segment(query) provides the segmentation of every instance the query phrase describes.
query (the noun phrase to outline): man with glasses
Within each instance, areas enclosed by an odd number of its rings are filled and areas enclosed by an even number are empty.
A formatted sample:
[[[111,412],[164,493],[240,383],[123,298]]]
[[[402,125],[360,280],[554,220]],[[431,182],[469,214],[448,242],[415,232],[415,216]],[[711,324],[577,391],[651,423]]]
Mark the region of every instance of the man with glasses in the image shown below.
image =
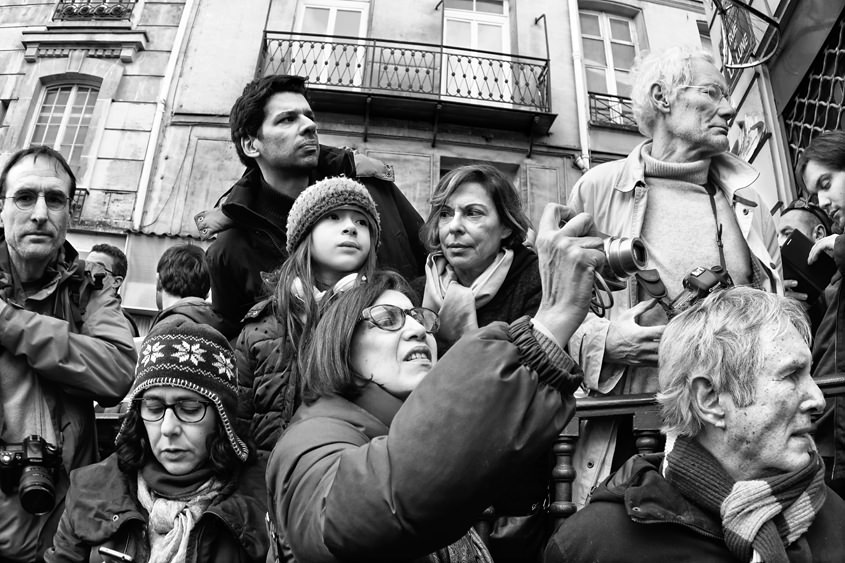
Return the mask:
[[[70,470],[96,461],[98,455],[94,422],[93,401],[109,406],[117,404],[129,389],[136,357],[130,328],[112,291],[96,288],[73,247],[65,240],[76,183],[72,171],[61,154],[47,147],[32,147],[13,154],[0,173],[0,217],[3,223],[3,237],[0,241],[0,451],[17,452],[18,456],[1,456],[12,461],[0,467],[0,561],[37,561],[51,544],[61,512]],[[42,464],[47,467],[45,480],[55,488],[44,506],[33,506],[24,499],[33,490],[29,467]],[[23,450],[24,442],[41,444],[40,452]]]
[[[735,285],[746,285],[782,294],[781,261],[774,222],[755,189],[760,174],[728,151],[728,129],[735,115],[727,84],[709,53],[674,47],[654,53],[639,61],[634,72],[631,94],[634,114],[641,133],[648,138],[625,158],[591,168],[574,187],[567,203],[576,211],[592,214],[600,231],[615,236],[643,238],[649,252],[647,271],[629,280],[626,289],[614,293],[614,306],[603,319],[590,314],[570,342],[570,352],[585,371],[584,386],[588,391],[599,394],[653,393],[657,388],[657,351],[667,319],[677,312],[667,305],[686,292],[683,279],[695,276],[694,270],[722,268]],[[617,426],[613,420],[583,423],[576,451],[575,503],[583,505],[592,487],[635,452],[630,426]]]

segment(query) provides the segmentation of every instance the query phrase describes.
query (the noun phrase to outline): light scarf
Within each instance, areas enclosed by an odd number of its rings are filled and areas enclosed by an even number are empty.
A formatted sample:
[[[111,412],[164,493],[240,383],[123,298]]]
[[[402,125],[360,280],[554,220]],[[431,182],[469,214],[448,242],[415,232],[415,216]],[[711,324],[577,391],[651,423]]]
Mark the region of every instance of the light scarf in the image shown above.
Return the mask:
[[[686,437],[678,437],[672,450],[667,456],[666,479],[687,498],[712,512],[720,514],[727,547],[741,561],[773,563],[789,563],[785,548],[806,533],[825,501],[824,465],[817,452],[813,451],[810,463],[802,469],[765,478],[735,482],[715,458],[696,441]]]
[[[508,247],[500,252],[490,266],[475,279],[469,287],[462,285],[458,280],[454,270],[440,251],[429,255],[425,264],[426,281],[423,299],[423,306],[438,312],[440,316],[440,327],[437,337],[450,343],[457,341],[463,334],[478,327],[476,309],[484,306],[494,298],[503,284],[512,265],[514,254]]]
[[[347,275],[340,279],[329,289],[322,291],[312,284],[311,288],[313,296],[316,302],[320,303],[323,297],[330,291],[337,293],[341,293],[353,287],[358,277],[358,273],[356,272]],[[300,278],[296,277],[291,284],[291,294],[300,301],[304,302],[305,290],[305,286]]]
[[[171,499],[160,496],[150,489],[147,483],[139,472],[138,477],[138,500],[149,514],[148,527],[150,547],[150,556],[149,563],[183,563],[186,558],[190,534],[197,521],[225,485],[214,478],[209,479],[200,488],[184,497]]]

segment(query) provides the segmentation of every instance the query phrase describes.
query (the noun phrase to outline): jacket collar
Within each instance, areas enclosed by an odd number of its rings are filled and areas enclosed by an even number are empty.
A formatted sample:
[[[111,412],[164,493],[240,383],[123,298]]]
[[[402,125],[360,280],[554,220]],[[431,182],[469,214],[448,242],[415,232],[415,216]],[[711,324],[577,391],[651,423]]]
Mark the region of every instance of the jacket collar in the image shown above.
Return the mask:
[[[604,484],[599,486],[593,493],[589,503],[604,502],[623,504],[629,518],[633,521],[643,523],[662,523],[683,525],[705,536],[723,538],[722,526],[719,516],[708,513],[689,501],[662,476],[660,469],[665,454],[638,455],[631,458]]]
[[[386,391],[380,386],[373,383],[369,383],[363,388],[362,392],[353,402],[374,416],[387,427],[389,428],[394,417],[404,402]]]
[[[15,275],[5,238],[0,232],[0,288],[6,287],[12,290],[6,295],[22,306],[29,299],[40,301],[52,293],[58,285],[78,272],[78,253],[66,239],[60,248],[55,261],[48,265],[43,276],[44,286],[37,292],[27,297],[17,275]]]
[[[724,152],[711,158],[709,174],[710,180],[724,191],[729,200],[733,202],[736,191],[751,186],[759,176],[759,172],[739,158],[728,152]],[[622,169],[616,180],[615,189],[622,192],[629,192],[639,185],[644,185],[645,181],[643,160],[641,154],[643,147],[652,142],[651,140],[646,140],[635,147],[626,158]]]

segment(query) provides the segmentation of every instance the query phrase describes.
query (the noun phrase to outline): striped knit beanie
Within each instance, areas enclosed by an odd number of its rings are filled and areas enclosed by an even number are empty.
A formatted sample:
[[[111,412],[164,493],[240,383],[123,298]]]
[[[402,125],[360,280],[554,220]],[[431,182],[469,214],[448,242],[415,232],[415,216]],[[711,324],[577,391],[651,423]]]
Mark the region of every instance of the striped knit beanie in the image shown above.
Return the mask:
[[[248,448],[238,436],[234,427],[238,405],[237,380],[234,353],[229,343],[222,334],[210,326],[188,320],[178,324],[164,323],[154,328],[145,339],[141,349],[136,367],[134,384],[126,400],[131,402],[149,388],[162,386],[183,388],[197,393],[208,399],[214,405],[232,447],[238,457],[245,462],[248,456]]]
[[[379,215],[374,201],[365,187],[355,180],[344,177],[333,177],[324,179],[305,189],[296,199],[288,215],[287,224],[287,251],[290,255],[316,223],[329,211],[343,207],[353,206],[359,209],[368,216],[373,226],[374,238],[371,245],[374,252],[378,247],[381,232]]]

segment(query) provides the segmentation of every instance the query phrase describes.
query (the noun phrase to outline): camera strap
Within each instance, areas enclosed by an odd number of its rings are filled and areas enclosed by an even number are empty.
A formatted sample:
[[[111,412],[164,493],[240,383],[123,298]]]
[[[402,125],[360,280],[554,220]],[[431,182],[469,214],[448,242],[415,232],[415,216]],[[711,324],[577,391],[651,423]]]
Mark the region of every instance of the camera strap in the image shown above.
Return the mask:
[[[704,187],[709,197],[711,207],[716,225],[716,241],[719,254],[720,264],[724,272],[728,272],[724,251],[724,247],[722,237],[723,226],[719,221],[717,210],[717,206],[715,198],[716,188],[711,183],[707,183]]]

